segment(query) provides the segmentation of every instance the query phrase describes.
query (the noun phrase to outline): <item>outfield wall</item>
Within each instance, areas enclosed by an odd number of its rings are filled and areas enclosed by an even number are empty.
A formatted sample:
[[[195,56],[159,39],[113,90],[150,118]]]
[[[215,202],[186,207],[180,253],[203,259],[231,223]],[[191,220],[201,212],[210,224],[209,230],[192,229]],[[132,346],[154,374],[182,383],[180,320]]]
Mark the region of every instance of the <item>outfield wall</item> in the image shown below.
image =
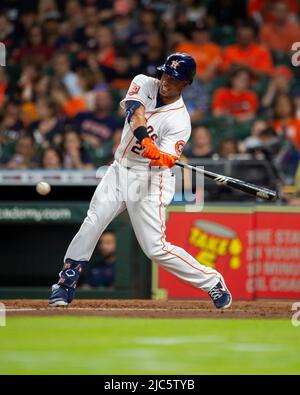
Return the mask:
[[[58,274],[61,269],[66,248],[78,230],[86,214],[89,203],[84,201],[80,202],[76,201],[1,201],[0,209],[0,299],[29,298],[48,298],[50,287],[58,278]],[[76,290],[76,298],[107,298],[112,299],[151,298],[151,264],[139,247],[127,215],[123,213],[117,219],[113,221],[109,228],[115,231],[117,240],[117,248],[116,271],[114,286],[109,288],[99,288],[91,290]]]
[[[300,209],[273,205],[258,206],[241,204],[242,205],[206,205],[203,211],[187,212],[184,206],[172,206],[168,207],[167,238],[170,242],[182,246],[199,261],[220,271],[224,276],[234,298],[248,300],[256,298],[283,298],[300,299]],[[57,280],[57,274],[61,267],[63,255],[68,244],[84,219],[88,206],[88,202],[56,201],[31,201],[23,202],[1,201],[0,206],[0,298],[46,298],[49,294],[49,286]],[[153,298],[205,298],[206,294],[180,281],[162,269],[158,269],[155,264],[151,265],[140,249],[126,213],[115,219],[111,226],[117,233],[117,265],[115,287],[108,289],[95,289],[91,291],[77,291],[77,298],[151,298],[151,289]],[[189,204],[189,210],[198,208]]]

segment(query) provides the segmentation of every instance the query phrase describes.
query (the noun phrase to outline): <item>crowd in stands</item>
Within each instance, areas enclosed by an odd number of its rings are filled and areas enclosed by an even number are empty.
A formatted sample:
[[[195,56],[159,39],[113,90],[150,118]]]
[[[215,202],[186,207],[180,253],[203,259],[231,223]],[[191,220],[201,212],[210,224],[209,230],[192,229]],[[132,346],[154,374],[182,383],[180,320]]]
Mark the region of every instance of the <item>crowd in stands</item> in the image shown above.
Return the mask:
[[[162,64],[169,53],[176,51],[192,54],[197,63],[197,75],[193,84],[185,90],[183,96],[191,116],[193,129],[191,139],[184,152],[186,157],[199,158],[231,158],[235,155],[263,156],[277,167],[283,182],[291,184],[299,180],[300,122],[300,69],[291,60],[295,52],[292,48],[293,43],[300,41],[300,6],[297,0],[180,0],[176,1],[124,0],[67,0],[62,2],[55,0],[2,0],[0,6],[0,41],[6,45],[6,66],[0,67],[0,169],[91,169],[111,162],[116,148],[120,141],[124,117],[119,104],[135,75],[142,73],[156,77],[156,67]]]

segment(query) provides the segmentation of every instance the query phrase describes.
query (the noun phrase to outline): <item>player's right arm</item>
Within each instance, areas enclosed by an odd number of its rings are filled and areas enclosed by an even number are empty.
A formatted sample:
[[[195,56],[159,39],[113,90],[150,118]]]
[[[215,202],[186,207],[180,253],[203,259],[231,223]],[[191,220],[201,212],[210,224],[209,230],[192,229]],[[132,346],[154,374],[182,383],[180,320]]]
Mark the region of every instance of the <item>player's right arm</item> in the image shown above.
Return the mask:
[[[145,104],[147,96],[147,77],[141,75],[134,78],[129,89],[125,99],[122,101],[126,111],[126,117],[129,124],[132,132],[136,138],[141,144],[144,149],[143,157],[150,159],[158,159],[160,156],[159,150],[149,135],[147,131],[147,122],[145,116]]]
[[[127,115],[127,119],[130,125],[131,130],[135,137],[141,144],[144,150],[143,157],[150,159],[159,159],[160,155],[158,147],[156,146],[154,142],[149,135],[147,131],[147,122],[145,116],[145,107],[141,103],[131,100],[126,102],[125,106]]]

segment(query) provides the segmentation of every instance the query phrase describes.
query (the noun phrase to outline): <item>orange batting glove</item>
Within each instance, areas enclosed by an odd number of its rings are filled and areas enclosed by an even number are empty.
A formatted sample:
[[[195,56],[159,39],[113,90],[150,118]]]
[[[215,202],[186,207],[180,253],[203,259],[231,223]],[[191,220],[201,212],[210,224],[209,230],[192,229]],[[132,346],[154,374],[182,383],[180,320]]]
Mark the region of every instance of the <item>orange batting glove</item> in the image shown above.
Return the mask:
[[[155,144],[153,140],[149,137],[145,137],[141,142],[142,147],[145,149],[144,154],[143,152],[143,157],[150,159],[159,159],[160,155],[160,152],[158,148]]]
[[[170,168],[174,166],[176,161],[178,160],[178,157],[170,154],[160,152],[160,158],[155,160],[152,160],[151,162],[151,166],[155,166],[164,167]]]

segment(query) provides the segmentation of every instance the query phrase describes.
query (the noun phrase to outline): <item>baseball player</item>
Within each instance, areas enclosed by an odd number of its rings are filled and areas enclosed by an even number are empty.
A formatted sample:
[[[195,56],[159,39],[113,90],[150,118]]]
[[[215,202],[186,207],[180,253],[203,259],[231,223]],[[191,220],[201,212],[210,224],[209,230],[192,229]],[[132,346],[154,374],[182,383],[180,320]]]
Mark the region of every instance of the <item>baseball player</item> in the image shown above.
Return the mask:
[[[88,263],[101,234],[118,214],[127,209],[137,240],[146,255],[179,278],[208,293],[217,308],[228,308],[231,304],[232,298],[220,273],[208,267],[202,265],[183,249],[168,242],[165,235],[166,206],[171,203],[175,190],[175,177],[171,169],[181,154],[191,132],[190,118],[181,95],[182,90],[194,80],[196,65],[194,60],[190,55],[182,53],[174,53],[167,58],[164,65],[158,67],[160,80],[140,74],[133,79],[126,96],[121,102],[121,106],[126,110],[126,118],[120,144],[115,154],[115,159],[96,189],[90,204],[85,220],[66,251],[63,268],[59,275],[59,282],[52,286],[50,306],[66,306],[72,301],[79,276]],[[132,189],[140,191],[132,194]]]

